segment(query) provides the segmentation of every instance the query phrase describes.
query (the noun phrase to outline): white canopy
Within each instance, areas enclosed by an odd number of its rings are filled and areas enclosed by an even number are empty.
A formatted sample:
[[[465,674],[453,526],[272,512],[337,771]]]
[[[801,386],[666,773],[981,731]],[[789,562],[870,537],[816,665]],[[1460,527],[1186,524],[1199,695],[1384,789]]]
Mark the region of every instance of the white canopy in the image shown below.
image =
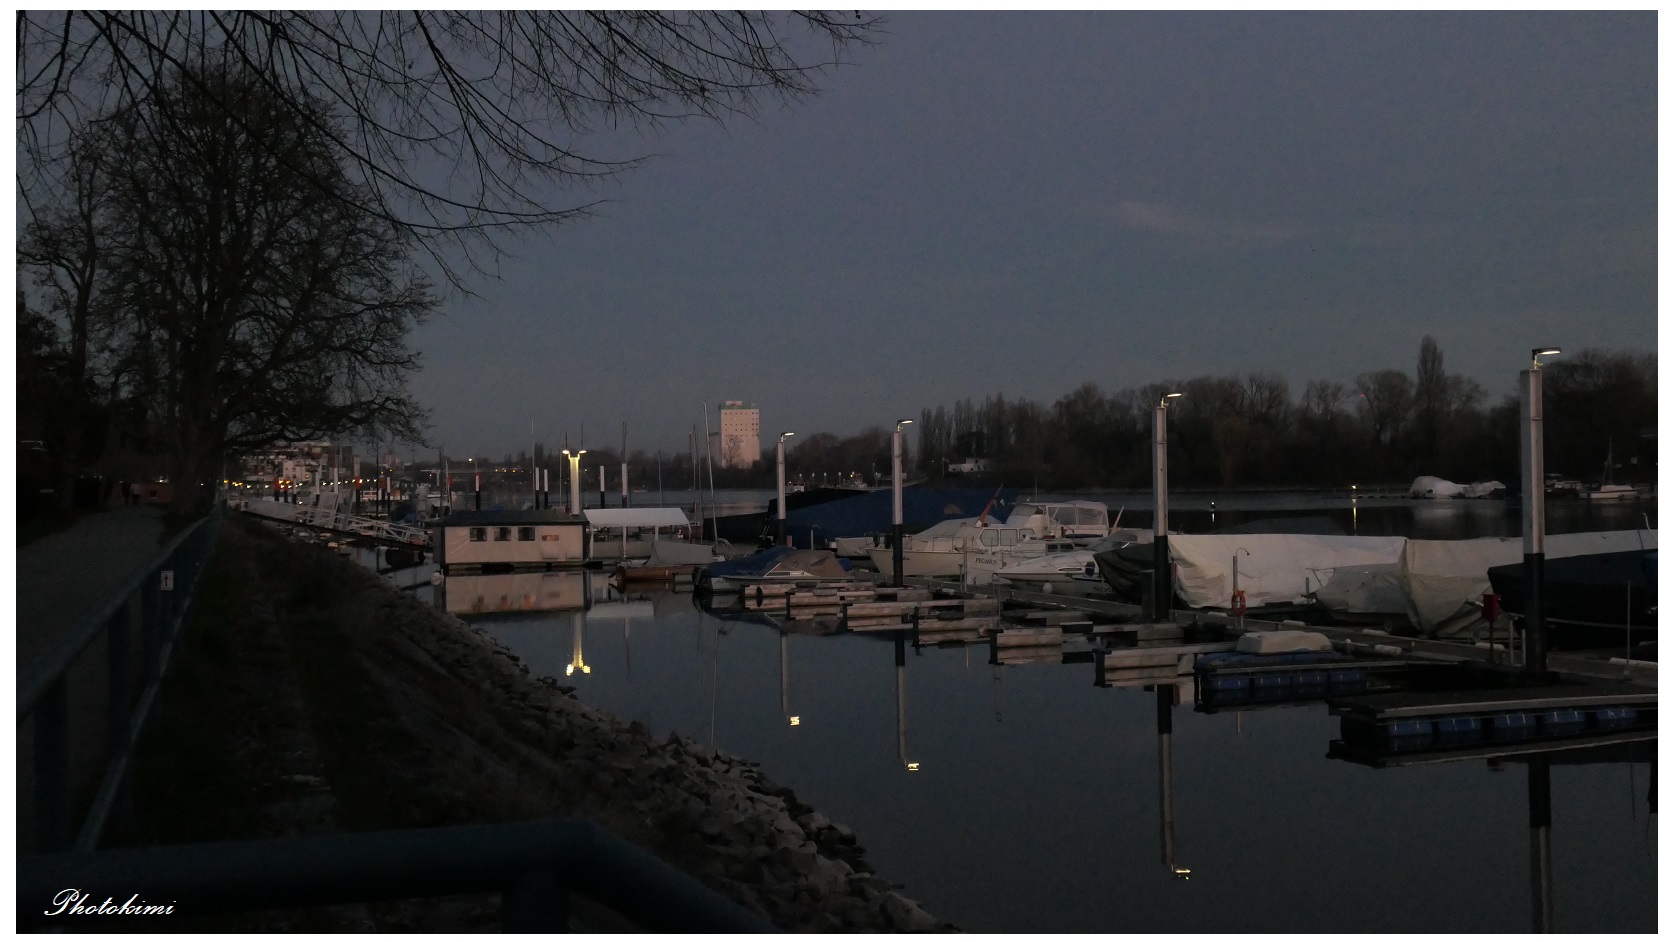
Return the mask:
[[[656,528],[689,526],[690,522],[682,510],[676,508],[654,507],[650,508],[606,508],[584,509],[582,513],[591,527],[624,528]]]

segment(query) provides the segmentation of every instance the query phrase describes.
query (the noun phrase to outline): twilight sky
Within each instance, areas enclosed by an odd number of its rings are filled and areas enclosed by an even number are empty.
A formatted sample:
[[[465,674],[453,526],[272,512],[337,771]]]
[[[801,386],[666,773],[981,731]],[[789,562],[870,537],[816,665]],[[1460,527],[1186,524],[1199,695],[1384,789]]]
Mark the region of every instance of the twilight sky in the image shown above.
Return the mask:
[[[680,452],[705,400],[746,399],[761,407],[764,448],[778,431],[851,433],[965,397],[1023,396],[1045,404],[1089,380],[1108,391],[1168,378],[1278,370],[1297,396],[1310,377],[1344,380],[1385,366],[1413,371],[1423,334],[1438,338],[1448,370],[1477,378],[1495,399],[1510,390],[1533,345],[1654,349],[1656,341],[1656,14],[1272,13],[890,13],[880,43],[822,79],[822,95],[723,127],[693,123],[665,129],[632,145],[657,158],[598,193],[574,193],[569,202],[608,197],[601,216],[528,241],[472,299],[452,298],[413,338],[427,362],[413,389],[434,411],[433,438],[455,454],[526,449],[533,419],[537,436],[614,447],[627,421],[630,447]]]

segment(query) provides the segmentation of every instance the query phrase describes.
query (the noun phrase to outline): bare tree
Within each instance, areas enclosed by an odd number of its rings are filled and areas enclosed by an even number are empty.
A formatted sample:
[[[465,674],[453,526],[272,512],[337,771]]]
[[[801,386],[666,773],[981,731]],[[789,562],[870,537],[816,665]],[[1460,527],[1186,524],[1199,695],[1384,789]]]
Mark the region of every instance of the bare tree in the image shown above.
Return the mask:
[[[27,11],[18,13],[17,66],[21,197],[26,207],[60,176],[64,142],[90,117],[147,104],[158,121],[173,121],[168,83],[212,52],[242,64],[294,120],[311,124],[352,184],[354,207],[418,236],[450,278],[458,278],[448,248],[463,248],[473,263],[507,230],[554,225],[588,213],[593,204],[559,199],[553,191],[597,181],[637,165],[638,158],[584,152],[578,140],[589,131],[702,117],[716,119],[755,112],[766,100],[793,98],[815,92],[814,77],[875,34],[880,21],[860,14],[582,11],[308,11]],[[315,102],[324,102],[344,121],[319,122]],[[233,121],[242,119],[231,102],[216,102]],[[215,87],[199,84],[194,90],[214,102]]]
[[[157,428],[172,448],[177,507],[195,509],[208,495],[197,486],[215,475],[223,455],[273,444],[378,428],[407,439],[419,438],[422,412],[405,393],[404,381],[418,360],[405,346],[407,333],[435,304],[428,285],[409,260],[410,239],[384,218],[358,209],[357,187],[334,168],[337,155],[320,128],[332,126],[323,104],[307,121],[297,118],[297,101],[273,96],[264,81],[236,62],[202,64],[155,88],[152,98],[100,120],[95,139],[105,148],[108,188],[93,231],[108,278],[109,301],[127,322],[126,360],[135,364],[135,382]]]

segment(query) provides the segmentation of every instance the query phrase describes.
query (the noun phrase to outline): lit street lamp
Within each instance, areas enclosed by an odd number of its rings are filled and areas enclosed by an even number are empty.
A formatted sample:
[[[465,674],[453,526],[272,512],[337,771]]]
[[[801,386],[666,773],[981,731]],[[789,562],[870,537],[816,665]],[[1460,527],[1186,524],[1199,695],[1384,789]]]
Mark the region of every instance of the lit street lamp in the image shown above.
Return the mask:
[[[785,439],[794,435],[794,431],[783,433],[778,437],[776,449],[778,498],[777,511],[777,532],[776,545],[785,545],[786,505]]]
[[[585,450],[572,451],[565,448],[561,453],[568,457],[570,466],[570,503],[569,512],[573,514],[579,513],[580,503],[580,474],[579,474],[581,455],[586,454]]]
[[[1171,565],[1167,544],[1168,519],[1167,478],[1167,408],[1169,400],[1184,395],[1179,392],[1170,392],[1161,398],[1155,412],[1153,485],[1155,506],[1154,521],[1153,565],[1154,569],[1152,616],[1157,621],[1168,620],[1172,597]]]
[[[1523,510],[1525,671],[1538,676],[1546,671],[1547,641],[1543,608],[1542,590],[1544,578],[1544,465],[1542,356],[1557,356],[1561,351],[1556,347],[1533,348],[1530,368],[1520,373],[1522,400],[1520,405],[1523,483]]]
[[[912,424],[912,419],[901,419],[896,422],[892,438],[893,528],[893,586],[900,587],[904,585],[903,530],[902,487],[902,430],[905,425]]]

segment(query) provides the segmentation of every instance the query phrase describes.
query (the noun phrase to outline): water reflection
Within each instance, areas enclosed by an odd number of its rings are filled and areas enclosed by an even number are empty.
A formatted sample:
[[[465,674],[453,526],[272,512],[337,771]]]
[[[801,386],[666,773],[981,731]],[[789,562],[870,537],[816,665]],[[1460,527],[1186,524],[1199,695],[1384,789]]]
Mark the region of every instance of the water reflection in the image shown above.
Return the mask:
[[[1192,710],[1194,686],[1149,681],[1150,690],[1096,688],[1087,664],[1065,662],[1079,635],[1056,656],[972,673],[972,652],[923,647],[913,661],[913,716],[907,717],[907,634],[815,636],[792,627],[723,620],[693,608],[690,595],[662,592],[624,597],[597,590],[559,595],[589,600],[566,610],[467,614],[538,671],[561,676],[572,661],[591,667],[581,694],[590,705],[643,722],[660,736],[674,730],[760,762],[764,771],[862,834],[874,864],[938,914],[976,931],[1502,931],[1530,926],[1529,890],[1540,833],[1522,813],[1538,799],[1522,776],[1485,775],[1467,763],[1418,763],[1404,774],[1376,772],[1350,762],[1319,760],[1336,722],[1318,702],[1285,708],[1263,702],[1249,718]],[[1606,765],[1579,777],[1554,755],[1547,769],[1547,805],[1587,830],[1566,830],[1549,849],[1546,905],[1563,929],[1643,929],[1655,921],[1654,864],[1622,859],[1629,813],[1598,780]],[[483,582],[484,606],[522,594]],[[1645,772],[1637,769],[1636,798],[1647,800]],[[1468,887],[1455,877],[1461,867],[1475,867]],[[1133,797],[1156,793],[1155,809]],[[896,681],[886,693],[886,657]],[[1554,907],[1551,881],[1565,884]]]
[[[511,573],[487,575],[450,575],[445,578],[441,593],[446,611],[455,615],[551,611],[586,608],[593,599],[593,574],[587,571]]]
[[[1160,794],[1159,808],[1160,812],[1163,864],[1168,872],[1181,879],[1190,879],[1191,869],[1177,865],[1175,851],[1172,721],[1173,708],[1181,701],[1181,686],[1160,684],[1155,687]]]

